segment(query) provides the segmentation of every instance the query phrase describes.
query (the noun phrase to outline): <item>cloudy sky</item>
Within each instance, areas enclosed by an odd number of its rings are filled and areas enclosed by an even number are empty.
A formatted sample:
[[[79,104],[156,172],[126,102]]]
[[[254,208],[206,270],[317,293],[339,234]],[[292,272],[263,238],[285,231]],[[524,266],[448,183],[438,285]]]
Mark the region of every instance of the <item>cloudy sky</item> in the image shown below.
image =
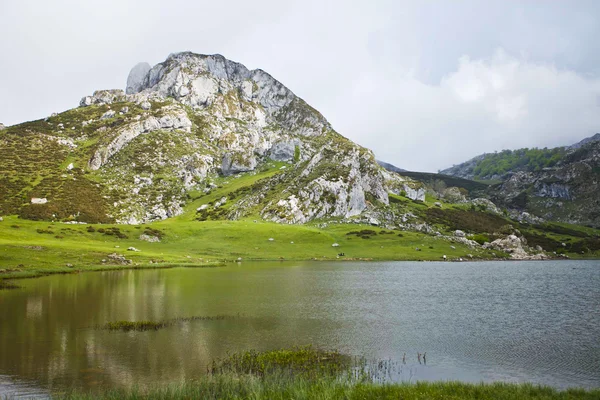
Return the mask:
[[[206,54],[220,53],[251,68],[260,68],[270,73],[326,116],[338,132],[375,151],[378,158],[406,169],[432,171],[462,162],[480,153],[509,148],[567,145],[600,131],[600,1],[562,0],[392,1],[263,0],[222,2],[195,0],[86,1],[0,0],[0,121],[7,125],[40,118],[78,105],[79,98],[101,88],[124,88],[129,69],[141,60],[154,64],[164,60],[169,53],[188,50]]]

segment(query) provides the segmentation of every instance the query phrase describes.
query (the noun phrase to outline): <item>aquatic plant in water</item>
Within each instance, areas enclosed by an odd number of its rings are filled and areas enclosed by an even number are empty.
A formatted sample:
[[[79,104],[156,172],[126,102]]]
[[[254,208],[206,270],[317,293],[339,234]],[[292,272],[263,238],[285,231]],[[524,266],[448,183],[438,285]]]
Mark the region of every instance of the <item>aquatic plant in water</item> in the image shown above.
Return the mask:
[[[263,352],[253,350],[232,354],[223,359],[213,361],[209,373],[216,374],[230,373],[237,374],[250,374],[260,376],[276,373],[290,373],[294,375],[302,374],[311,376],[318,375],[336,376],[348,372],[352,365],[352,358],[336,350],[330,351],[317,349],[310,346],[304,346]]]
[[[159,329],[175,325],[179,323],[206,320],[220,320],[236,318],[240,316],[216,315],[218,316],[197,316],[176,318],[174,319],[162,321],[121,321],[109,322],[103,325],[97,326],[97,329],[102,329],[114,331],[140,331],[159,330]]]
[[[5,279],[0,279],[0,290],[17,289],[21,288],[21,286],[19,286],[10,281],[4,280]]]

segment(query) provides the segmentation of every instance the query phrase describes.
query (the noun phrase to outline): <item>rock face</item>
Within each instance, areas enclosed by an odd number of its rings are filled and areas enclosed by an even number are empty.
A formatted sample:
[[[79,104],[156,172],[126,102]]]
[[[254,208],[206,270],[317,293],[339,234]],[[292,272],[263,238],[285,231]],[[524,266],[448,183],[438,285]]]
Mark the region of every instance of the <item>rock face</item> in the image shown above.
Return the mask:
[[[133,67],[128,76],[126,88],[126,94],[131,94],[138,93],[141,89],[143,85],[145,77],[151,69],[151,67],[147,62],[139,63]]]
[[[274,143],[269,152],[269,157],[276,161],[293,161],[297,150],[299,158],[300,154],[300,148],[301,142],[298,140],[288,140],[286,141],[281,141]]]
[[[94,105],[98,105],[111,104],[115,102],[124,101],[127,99],[123,90],[117,89],[112,89],[110,90],[99,90],[95,92],[92,96],[86,96],[82,98],[80,102],[80,106],[83,107]]]
[[[222,159],[222,163],[221,170],[224,175],[229,175],[236,174],[242,172],[246,172],[254,170],[257,166],[257,162],[256,158],[252,156],[248,156],[239,152],[237,153],[227,153],[223,155]]]
[[[89,163],[89,168],[93,170],[97,170],[105,164],[110,158],[138,136],[144,134],[159,130],[169,130],[180,129],[188,132],[191,130],[192,124],[186,113],[178,109],[165,110],[165,115],[159,118],[151,116],[142,121],[136,121],[119,131],[118,134],[107,146],[99,148],[94,154]],[[108,119],[115,116],[115,111],[107,111],[100,119]]]
[[[349,218],[360,214],[373,205],[367,199],[368,194],[382,204],[388,204],[388,189],[385,185],[383,174],[377,165],[371,152],[355,146],[348,152],[336,152],[335,146],[325,145],[320,151],[316,152],[306,164],[296,170],[290,172],[290,176],[294,176],[289,185],[278,197],[267,204],[262,213],[263,218],[282,223],[304,223],[316,218],[322,218],[328,216]]]
[[[220,55],[213,55],[205,56],[187,52],[170,55],[168,59],[149,70],[138,89],[132,93],[148,90],[163,97],[171,97],[185,104],[192,106],[205,106],[213,103],[216,98],[227,89],[236,89],[244,100],[249,101],[256,100],[270,113],[274,112],[291,103],[295,98],[291,91],[262,70],[251,71],[241,64],[226,59]]]
[[[484,244],[483,248],[503,251],[509,253],[512,259],[519,260],[539,260],[549,258],[543,253],[535,254],[531,254],[525,249],[526,243],[524,240],[513,234],[512,234],[502,239],[498,239],[490,243]]]
[[[482,198],[476,198],[472,200],[469,202],[479,208],[491,213],[498,215],[502,214],[501,210],[492,202],[488,199]]]
[[[558,183],[551,183],[536,181],[534,184],[535,190],[536,188],[535,194],[540,197],[546,197],[553,198],[570,200],[571,198],[569,185]]]
[[[522,212],[526,212],[537,218],[600,227],[600,141],[589,141],[574,149],[569,150],[560,162],[553,168],[548,168],[538,172],[518,172],[513,174],[500,184],[492,187],[490,191],[492,202]]]
[[[109,119],[114,117],[116,114],[116,112],[111,110],[109,110],[100,117],[101,120]]]

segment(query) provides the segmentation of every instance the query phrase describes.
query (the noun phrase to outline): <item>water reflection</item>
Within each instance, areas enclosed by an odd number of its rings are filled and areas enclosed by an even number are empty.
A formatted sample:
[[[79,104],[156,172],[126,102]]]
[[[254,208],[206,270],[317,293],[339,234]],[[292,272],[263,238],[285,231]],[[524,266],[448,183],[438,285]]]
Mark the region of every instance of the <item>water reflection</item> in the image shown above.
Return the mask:
[[[12,400],[13,399],[30,399],[43,400],[51,398],[48,392],[38,387],[34,382],[20,381],[9,376],[0,375],[0,394],[4,400],[4,398]]]
[[[460,264],[428,263],[316,263],[278,264],[259,263],[216,269],[185,269],[88,273],[23,281],[24,289],[0,292],[0,374],[35,380],[51,391],[74,387],[88,389],[179,382],[202,375],[212,359],[250,348],[262,350],[309,344],[394,362],[394,380],[429,379],[529,381],[563,387],[569,386],[598,387],[600,383],[596,368],[600,363],[600,268],[597,262],[477,263]],[[155,332],[113,332],[94,328],[115,320],[164,320],[201,315],[236,315],[240,318],[182,322]]]

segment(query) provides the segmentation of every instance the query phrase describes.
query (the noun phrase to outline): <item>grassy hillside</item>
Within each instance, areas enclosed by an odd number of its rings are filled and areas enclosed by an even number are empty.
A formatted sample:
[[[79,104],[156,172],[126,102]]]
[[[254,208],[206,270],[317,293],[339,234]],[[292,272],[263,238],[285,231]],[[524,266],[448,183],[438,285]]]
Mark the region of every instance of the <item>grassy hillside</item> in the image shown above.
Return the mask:
[[[258,172],[218,178],[211,192],[191,193],[188,205],[182,215],[162,221],[143,225],[83,224],[25,220],[15,215],[6,217],[0,224],[0,277],[7,278],[27,277],[50,273],[69,273],[79,271],[118,268],[154,268],[178,265],[191,266],[204,266],[238,260],[330,260],[334,259],[351,260],[365,259],[380,260],[440,260],[443,254],[450,259],[467,258],[470,253],[475,259],[505,258],[506,254],[450,242],[433,234],[396,230],[362,224],[343,223],[339,220],[317,221],[304,225],[280,224],[265,222],[253,214],[236,221],[222,220],[222,213],[231,212],[233,201],[227,202],[220,208],[214,209],[214,203],[225,197],[232,200],[240,192],[249,191],[263,180],[282,173],[282,163],[271,163]],[[455,229],[465,230],[472,238],[492,240],[496,237],[492,233],[502,231],[512,221],[466,205],[442,203],[442,208],[434,205],[434,201],[419,202],[400,196],[390,195],[389,213],[402,214],[409,213],[419,220],[426,222],[442,233],[450,236]],[[545,249],[568,253],[573,257],[581,256],[594,257],[600,255],[600,242],[598,230],[560,224],[532,226],[511,223],[533,242],[540,243]],[[124,265],[108,256],[114,252],[133,262]],[[143,235],[159,238],[161,242],[148,242],[139,238]],[[208,209],[197,211],[203,205],[208,205]],[[130,246],[141,251],[127,251]]]
[[[78,220],[88,222],[112,222],[113,218],[107,216],[110,210],[110,204],[119,200],[119,193],[111,193],[107,191],[103,181],[98,176],[87,169],[87,164],[91,156],[100,146],[105,145],[115,138],[118,130],[126,123],[125,117],[117,114],[114,118],[102,120],[101,116],[111,108],[106,105],[72,109],[49,118],[15,125],[0,131],[0,185],[3,189],[0,193],[0,215],[17,214],[26,219],[49,219],[53,216],[60,220],[73,219],[76,215]],[[129,108],[127,119],[132,120],[145,112],[134,103],[121,102],[112,104],[113,109]],[[31,204],[30,199],[35,197],[52,199],[47,204]],[[153,103],[157,109],[163,103]],[[86,125],[81,123],[90,120],[94,121]]]
[[[239,257],[245,260],[328,260],[337,259],[339,253],[345,253],[340,259],[407,260],[428,260],[439,259],[443,253],[452,258],[464,257],[474,251],[465,246],[455,245],[453,250],[450,243],[432,236],[418,233],[393,231],[363,225],[343,224],[331,224],[324,228],[313,226],[291,225],[257,222],[251,220],[233,221],[178,222],[172,221],[141,226],[89,225],[69,225],[24,221],[10,216],[0,226],[0,268],[7,270],[0,276],[9,277],[24,277],[56,272],[70,272],[89,269],[112,268],[107,255],[116,252],[135,262],[133,266],[159,267],[180,264],[199,267],[210,261],[235,261]],[[151,243],[138,239],[142,233],[149,232],[148,228],[159,232],[163,236],[160,243]],[[494,258],[494,253],[487,251],[477,251],[476,256],[482,258]],[[132,246],[142,251],[126,251]],[[337,242],[340,247],[332,247]]]
[[[492,154],[486,154],[484,158],[477,164],[473,170],[474,177],[477,179],[486,179],[492,176],[501,176],[510,171],[518,171],[539,172],[544,168],[553,167],[563,158],[566,152],[565,148],[560,147],[556,148],[548,149],[527,148],[515,150],[504,150],[500,152]]]
[[[558,147],[550,149],[526,148],[514,150],[505,150],[498,152],[485,154],[466,162],[445,170],[441,172],[450,175],[454,175],[484,181],[500,177],[509,172],[525,171],[526,172],[539,172],[545,168],[554,167],[564,158],[567,153],[567,149],[563,147]]]

